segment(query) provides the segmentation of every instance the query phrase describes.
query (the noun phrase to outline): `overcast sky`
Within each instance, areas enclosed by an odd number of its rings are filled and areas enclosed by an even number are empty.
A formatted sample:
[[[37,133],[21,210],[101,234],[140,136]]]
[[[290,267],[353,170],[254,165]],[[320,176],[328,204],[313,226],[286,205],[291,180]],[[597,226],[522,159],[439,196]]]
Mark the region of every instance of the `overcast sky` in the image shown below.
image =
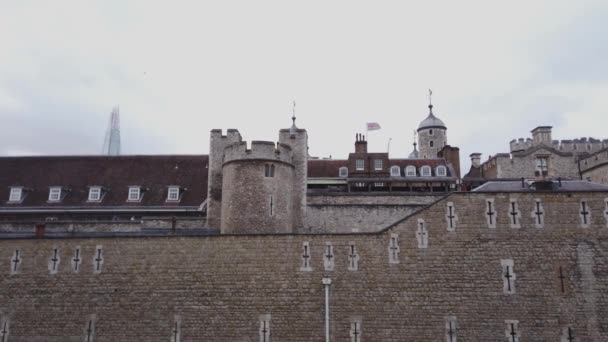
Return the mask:
[[[289,127],[293,100],[297,100],[297,126],[308,129],[310,150],[312,156],[343,158],[353,149],[355,132],[363,132],[366,122],[379,122],[383,129],[370,133],[369,150],[386,151],[389,138],[391,157],[406,157],[412,149],[413,131],[428,113],[428,89],[432,87],[435,112],[448,126],[448,144],[460,147],[463,163],[468,169],[468,154],[482,151],[484,161],[490,153],[507,152],[510,139],[529,136],[529,131],[538,125],[553,125],[555,140],[589,136],[608,139],[608,1],[588,1],[328,1],[162,1],[97,1],[21,1],[0,0],[0,155],[45,154],[100,154],[112,106],[120,105],[123,154],[208,154],[209,129],[237,127],[246,140],[277,140],[277,129]]]

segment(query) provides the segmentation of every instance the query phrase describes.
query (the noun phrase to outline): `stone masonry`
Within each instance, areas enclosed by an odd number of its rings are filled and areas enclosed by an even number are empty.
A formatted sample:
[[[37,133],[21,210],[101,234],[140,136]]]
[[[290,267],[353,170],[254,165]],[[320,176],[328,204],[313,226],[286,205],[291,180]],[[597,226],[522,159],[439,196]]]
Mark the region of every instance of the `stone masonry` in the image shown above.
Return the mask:
[[[96,341],[170,341],[178,321],[180,341],[261,341],[264,335],[275,341],[320,341],[324,339],[324,291],[321,278],[331,278],[330,305],[330,332],[332,341],[352,341],[354,323],[360,341],[444,341],[454,335],[461,341],[508,341],[511,333],[520,341],[558,341],[570,331],[577,341],[608,341],[608,231],[604,214],[606,193],[537,192],[533,193],[454,193],[396,222],[381,232],[353,234],[222,235],[201,237],[61,238],[7,236],[0,240],[0,320],[7,323],[8,341],[85,341],[89,333]],[[501,260],[511,260],[517,277],[515,293],[505,294],[503,287],[509,279]],[[514,198],[522,215],[520,228],[513,229],[506,213]],[[493,198],[498,217],[496,228],[488,228],[486,202],[489,197]],[[448,201],[459,219],[456,228],[449,232],[445,214]],[[537,229],[533,215],[536,200],[543,202],[544,226]],[[589,228],[581,228],[581,200],[591,212]],[[397,263],[389,261],[391,235],[398,237]],[[324,253],[332,245],[333,271],[324,270]],[[51,274],[49,268],[56,248],[59,256],[58,272]],[[349,268],[349,257],[355,245],[358,257],[358,268]],[[311,271],[301,271],[305,243]],[[418,232],[428,233],[426,248],[419,248]],[[77,247],[81,261],[79,273],[72,270]],[[270,336],[262,332],[260,322],[269,324]],[[16,254],[20,257],[16,273],[12,271]],[[104,260],[100,270],[96,271],[97,258]],[[419,229],[419,222],[424,222],[424,230]]]

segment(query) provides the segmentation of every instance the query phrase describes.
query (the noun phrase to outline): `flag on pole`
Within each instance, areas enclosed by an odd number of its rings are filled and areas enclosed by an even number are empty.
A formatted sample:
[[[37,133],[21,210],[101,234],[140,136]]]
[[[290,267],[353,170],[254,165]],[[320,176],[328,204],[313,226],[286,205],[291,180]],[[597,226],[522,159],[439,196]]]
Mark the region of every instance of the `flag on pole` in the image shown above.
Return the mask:
[[[376,122],[371,122],[373,123],[367,123],[367,131],[371,131],[376,130],[382,129],[381,128],[380,124]]]

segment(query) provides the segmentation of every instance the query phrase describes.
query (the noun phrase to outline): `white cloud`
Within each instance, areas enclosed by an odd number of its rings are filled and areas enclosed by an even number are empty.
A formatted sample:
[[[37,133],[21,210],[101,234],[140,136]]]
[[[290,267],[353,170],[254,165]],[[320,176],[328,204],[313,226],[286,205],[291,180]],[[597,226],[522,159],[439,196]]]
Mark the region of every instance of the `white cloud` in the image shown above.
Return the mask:
[[[10,123],[2,129],[41,130],[58,129],[65,143],[49,144],[36,139],[42,132],[10,137],[18,149],[54,153],[99,153],[109,112],[116,103],[122,108],[123,150],[129,153],[208,153],[208,131],[213,128],[239,128],[246,139],[276,140],[277,129],[290,125],[291,99],[297,98],[298,126],[308,128],[312,155],[344,158],[353,148],[354,133],[363,131],[366,120],[381,122],[383,129],[370,135],[370,149],[383,151],[392,137],[391,153],[401,158],[411,151],[412,132],[427,113],[426,90],[433,87],[436,113],[448,124],[449,143],[460,146],[464,164],[470,152],[482,152],[486,155],[507,151],[509,139],[527,135],[533,124],[555,125],[556,138],[595,134],[602,139],[601,125],[584,124],[591,120],[605,121],[606,76],[602,69],[607,51],[593,46],[608,36],[601,17],[608,7],[599,1],[525,1],[506,2],[470,1],[437,3],[400,1],[361,2],[357,1],[255,1],[194,2],[107,1],[103,2],[58,1],[51,3],[22,1],[5,5],[0,17],[0,115]],[[595,60],[596,69],[584,69],[579,57]],[[596,40],[580,42],[590,32]],[[573,80],[571,70],[579,70]]]

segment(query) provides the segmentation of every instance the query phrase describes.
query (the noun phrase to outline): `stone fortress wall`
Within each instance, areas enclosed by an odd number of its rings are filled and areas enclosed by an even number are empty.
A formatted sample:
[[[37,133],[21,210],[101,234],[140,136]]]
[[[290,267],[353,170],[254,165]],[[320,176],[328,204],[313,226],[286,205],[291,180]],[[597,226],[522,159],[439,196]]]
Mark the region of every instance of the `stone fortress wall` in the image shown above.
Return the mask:
[[[553,193],[454,193],[376,233],[345,234],[225,235],[202,237],[67,238],[0,238],[0,320],[6,327],[8,341],[83,341],[91,334],[95,341],[175,341],[174,336],[181,341],[259,341],[271,336],[273,341],[320,341],[324,339],[324,297],[323,278],[330,278],[330,332],[332,341],[351,341],[354,335],[362,341],[447,341],[451,335],[463,341],[504,341],[515,336],[517,341],[567,341],[568,333],[579,341],[608,341],[608,197],[606,193]]]
[[[224,160],[224,150],[230,145],[241,142],[242,138],[238,130],[234,129],[228,129],[226,135],[223,135],[221,129],[215,129],[211,131],[210,138],[208,173],[208,185],[207,208],[208,226],[213,227],[221,227],[222,182],[222,171]]]
[[[287,233],[304,231],[306,218],[306,188],[308,147],[306,130],[293,128],[279,131],[279,142],[252,141],[249,148],[237,130],[231,129],[223,136],[221,130],[212,130],[209,162],[207,227],[214,228],[221,227],[222,233],[234,234],[265,233]],[[267,167],[272,167],[272,175],[268,175]]]
[[[581,161],[581,170],[583,179],[588,179],[594,182],[605,184],[608,184],[608,148],[606,148],[597,152]]]
[[[281,129],[279,132],[279,143],[290,146],[292,150],[292,163],[294,166],[294,175],[292,196],[293,206],[293,229],[297,232],[303,232],[306,225],[307,196],[308,144],[308,135],[306,130],[295,128],[295,121],[293,129]]]
[[[500,153],[495,155],[483,164],[484,176],[491,178],[532,178],[538,176],[535,172],[537,156],[543,156],[548,158],[548,177],[558,177],[580,179],[581,173],[578,163],[581,155],[585,156],[602,150],[608,147],[608,139],[602,140],[591,138],[583,138],[571,140],[552,140],[551,126],[540,126],[532,130],[532,138],[512,140],[510,144],[510,153]]]
[[[504,153],[497,154],[483,164],[484,176],[491,178],[532,178],[536,177],[535,171],[536,169],[536,155],[541,154],[548,157],[549,166],[548,177],[557,177],[576,179],[580,179],[577,160],[572,156],[562,156],[552,153],[548,150],[544,149],[540,149],[535,153],[523,156],[517,156]]]
[[[221,230],[223,234],[254,233],[293,233],[293,202],[294,168],[291,149],[288,145],[259,141],[253,141],[249,150],[245,141],[228,146],[224,152],[222,195],[222,211]]]
[[[388,194],[328,193],[312,194],[308,193],[307,214],[307,233],[341,233],[364,232],[376,232],[386,227],[394,222],[395,218],[404,217],[445,196],[445,194],[431,194],[427,193],[402,195],[403,194]]]
[[[206,218],[204,217],[168,217],[145,216],[135,220],[110,220],[106,221],[102,220],[67,220],[43,221],[45,232],[77,233],[98,232],[139,232],[146,229],[187,229],[200,228],[206,226]],[[0,223],[0,232],[10,232],[31,233],[37,225],[42,223],[38,220],[34,220],[30,221],[24,220],[23,221],[5,222]]]

